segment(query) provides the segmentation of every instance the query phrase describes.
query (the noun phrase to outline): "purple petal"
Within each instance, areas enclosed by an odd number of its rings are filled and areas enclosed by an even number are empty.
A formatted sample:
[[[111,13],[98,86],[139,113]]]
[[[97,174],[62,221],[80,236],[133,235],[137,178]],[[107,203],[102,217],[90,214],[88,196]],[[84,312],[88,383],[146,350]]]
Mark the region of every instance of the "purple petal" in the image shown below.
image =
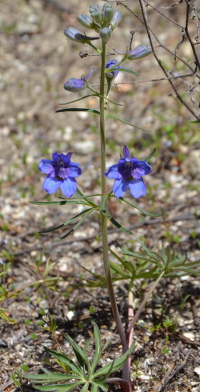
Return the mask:
[[[42,189],[50,194],[54,193],[54,191],[55,193],[61,184],[63,182],[55,177],[51,178],[53,177],[47,176],[44,181],[42,187]]]
[[[78,163],[72,162],[74,163],[70,163],[69,167],[70,171],[69,173],[69,177],[76,177],[80,176],[82,172],[81,168],[80,168]]]
[[[145,196],[146,194],[146,186],[142,178],[138,179],[134,179],[129,181],[129,187],[131,194],[136,198],[140,198],[138,197]]]
[[[145,161],[138,161],[138,162],[137,166],[144,171],[144,174],[142,175],[146,175],[151,173],[152,171],[152,169],[150,165]]]
[[[125,144],[123,150],[124,158],[126,159],[130,159],[131,158],[129,150],[127,146]]]
[[[123,195],[126,191],[128,187],[129,183],[129,181],[122,179],[117,180],[119,179],[117,179],[114,183],[113,187],[113,191],[114,195],[118,198],[123,196]]]
[[[85,80],[89,80],[89,79],[92,75],[94,73],[95,67],[93,67],[89,73],[85,76]]]
[[[110,166],[106,172],[105,171],[105,175],[107,178],[114,179],[121,179],[122,175],[119,173],[118,168],[118,164],[117,164]]]
[[[142,168],[136,167],[135,169],[131,170],[131,174],[134,179],[138,179],[142,177],[144,174],[145,176],[144,170]]]
[[[42,172],[48,174],[52,172],[54,172],[54,165],[53,167],[54,162],[51,160],[42,159],[39,164],[38,169]]]
[[[77,184],[75,179],[73,178],[69,178],[65,180],[61,183],[60,187],[62,192],[65,196],[69,198],[76,193],[77,188]]]

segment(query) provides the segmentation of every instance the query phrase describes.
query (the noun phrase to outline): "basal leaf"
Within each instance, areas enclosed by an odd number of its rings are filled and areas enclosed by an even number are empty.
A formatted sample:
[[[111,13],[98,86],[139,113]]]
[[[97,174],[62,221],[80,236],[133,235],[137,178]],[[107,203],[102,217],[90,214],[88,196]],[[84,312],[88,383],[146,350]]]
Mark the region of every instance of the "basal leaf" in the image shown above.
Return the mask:
[[[41,374],[37,375],[31,374],[25,374],[23,377],[27,379],[29,379],[38,383],[45,383],[56,382],[60,382],[73,379],[75,378],[76,379],[80,377],[80,376],[73,374],[69,374],[48,372],[47,374]]]
[[[78,111],[83,112],[92,112],[92,113],[100,115],[100,112],[99,111],[94,109],[80,108],[67,108],[65,109],[60,109],[55,111],[55,113],[63,112],[67,112],[71,111],[78,112]]]
[[[124,354],[119,358],[113,361],[114,362],[113,365],[112,372],[114,372],[120,369],[125,363],[132,352],[134,348],[135,344],[135,340],[134,342],[133,341],[130,347],[125,354]],[[96,372],[95,372],[94,376],[95,378],[100,377],[105,375],[109,372],[110,368],[110,363],[101,368]]]
[[[86,354],[85,353],[83,349],[79,346],[78,345],[69,335],[64,334],[64,336],[68,341],[72,347],[76,356],[77,359],[80,365],[83,367],[86,365],[88,369],[88,373],[92,372],[91,371],[91,366]]]
[[[82,375],[81,371],[77,365],[69,358],[66,355],[55,351],[47,348],[45,346],[45,350],[49,353],[55,358],[61,362],[62,362],[68,366],[72,371],[75,375],[77,375],[81,377]]]
[[[72,391],[82,383],[83,382],[77,381],[79,382],[73,382],[68,384],[62,385],[56,384],[58,385],[41,386],[37,386],[37,390],[49,392],[54,392],[52,391],[59,392],[68,392]]]
[[[97,325],[95,323],[94,325],[94,329],[95,347],[95,351],[94,356],[91,367],[92,372],[94,372],[97,365],[101,357],[102,352],[101,351],[101,338],[99,329]]]
[[[132,127],[145,131],[152,132],[150,131],[145,129],[138,126],[132,124],[122,119],[110,114],[107,114],[106,117],[109,118],[115,119],[121,122],[131,126]]]

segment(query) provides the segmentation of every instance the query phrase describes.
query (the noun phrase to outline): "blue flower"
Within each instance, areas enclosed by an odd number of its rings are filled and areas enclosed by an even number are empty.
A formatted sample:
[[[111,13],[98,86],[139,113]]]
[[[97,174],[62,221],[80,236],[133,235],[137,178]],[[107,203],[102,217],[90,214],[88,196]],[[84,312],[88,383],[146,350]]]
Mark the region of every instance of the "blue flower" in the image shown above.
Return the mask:
[[[147,56],[152,53],[152,50],[150,46],[142,45],[140,45],[134,49],[127,52],[121,51],[114,49],[113,49],[116,53],[121,54],[127,55],[127,59],[130,60],[134,60],[143,58]]]
[[[42,172],[48,174],[44,181],[42,186],[43,190],[51,194],[55,192],[60,187],[62,192],[65,196],[69,198],[76,193],[77,188],[77,184],[75,178],[76,177],[80,176],[82,171],[78,163],[73,162],[72,163],[70,159],[73,153],[69,151],[66,155],[55,152],[52,155],[53,160],[42,159],[39,164],[38,169]]]
[[[128,148],[125,144],[123,150],[124,157],[119,160],[117,164],[111,166],[105,173],[106,177],[112,179],[116,179],[113,186],[113,190],[114,194],[117,198],[122,197],[125,192],[129,188],[132,195],[136,198],[146,195],[146,186],[143,180],[142,176],[146,175],[152,172],[151,166],[145,161],[139,161],[135,158],[131,158],[130,153]]]
[[[64,84],[64,89],[71,92],[76,92],[80,91],[85,88],[86,88],[87,84],[86,83],[92,75],[95,69],[94,66],[89,73],[85,77],[81,77],[81,79],[71,78],[67,81]]]
[[[106,73],[106,78],[107,78],[111,79],[116,78],[117,74],[118,76],[119,71],[116,70],[120,68],[119,64],[118,66],[117,66],[112,70],[110,72]],[[119,62],[115,59],[112,59],[110,60],[106,63],[106,70],[112,67]]]
[[[78,30],[72,27],[68,28],[67,27],[64,31],[64,33],[67,37],[69,39],[76,42],[83,43],[83,44],[87,43],[89,44],[91,40],[95,40],[100,38],[98,37],[87,37],[89,36],[84,35]]]

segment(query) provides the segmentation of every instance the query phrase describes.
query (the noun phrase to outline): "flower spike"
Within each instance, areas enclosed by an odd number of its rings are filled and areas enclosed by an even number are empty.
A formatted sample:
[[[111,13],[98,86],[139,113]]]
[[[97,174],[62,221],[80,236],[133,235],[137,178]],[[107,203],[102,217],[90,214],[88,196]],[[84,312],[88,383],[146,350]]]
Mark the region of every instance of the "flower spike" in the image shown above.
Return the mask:
[[[106,177],[111,179],[115,179],[114,183],[113,188],[114,195],[118,198],[122,197],[128,188],[129,188],[132,195],[136,198],[146,195],[146,186],[143,180],[142,176],[149,174],[153,171],[151,167],[146,161],[139,161],[135,158],[131,158],[130,153],[128,147],[124,144],[123,153],[123,158],[120,159],[117,164],[110,166],[105,173]]]
[[[52,155],[53,160],[42,159],[39,164],[38,169],[42,172],[48,174],[44,181],[42,186],[43,190],[51,194],[55,192],[60,187],[62,192],[65,196],[69,198],[76,193],[77,188],[77,184],[75,178],[81,175],[82,171],[78,163],[73,162],[72,163],[70,159],[73,153],[69,151],[66,155],[55,152]]]

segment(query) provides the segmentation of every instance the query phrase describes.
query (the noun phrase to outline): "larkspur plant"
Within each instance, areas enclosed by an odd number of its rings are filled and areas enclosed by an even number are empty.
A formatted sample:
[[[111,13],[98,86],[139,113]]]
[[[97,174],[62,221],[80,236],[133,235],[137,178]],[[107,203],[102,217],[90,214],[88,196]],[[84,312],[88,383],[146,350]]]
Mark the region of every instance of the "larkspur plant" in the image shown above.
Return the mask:
[[[129,357],[134,347],[132,340],[131,330],[133,326],[133,322],[129,324],[128,331],[124,330],[115,299],[109,259],[109,253],[107,227],[108,220],[116,227],[127,234],[134,234],[114,219],[107,209],[107,203],[110,198],[115,198],[137,209],[142,213],[153,217],[160,216],[143,210],[133,201],[123,198],[124,193],[129,189],[132,196],[136,199],[146,195],[146,186],[142,177],[153,172],[149,162],[155,150],[143,161],[131,156],[128,146],[123,145],[123,155],[117,163],[106,169],[106,147],[105,118],[111,118],[139,129],[141,128],[113,115],[107,113],[107,104],[111,102],[116,105],[120,104],[108,100],[112,84],[119,72],[125,72],[136,76],[135,72],[120,66],[127,60],[139,60],[151,54],[152,50],[150,46],[140,45],[132,50],[119,51],[115,49],[116,54],[122,54],[121,60],[111,59],[106,62],[107,50],[107,44],[115,29],[121,20],[121,12],[113,8],[107,1],[101,10],[98,5],[90,5],[89,10],[90,16],[83,14],[76,18],[84,28],[92,29],[97,36],[91,37],[72,27],[65,29],[64,33],[68,39],[81,44],[86,44],[95,50],[101,60],[100,69],[100,91],[95,90],[88,82],[94,72],[94,68],[85,76],[79,78],[71,78],[65,82],[64,87],[67,91],[76,93],[86,88],[92,92],[85,96],[63,104],[67,104],[79,101],[90,96],[96,96],[99,100],[99,110],[83,108],[66,108],[57,110],[57,112],[82,111],[99,115],[101,171],[101,205],[95,204],[92,197],[97,195],[84,195],[78,187],[75,178],[81,175],[81,169],[78,163],[71,162],[72,153],[65,154],[56,152],[52,155],[52,160],[42,159],[39,165],[39,170],[47,175],[43,184],[43,190],[50,194],[54,193],[59,187],[67,199],[51,202],[36,202],[32,204],[61,205],[81,204],[85,209],[75,216],[57,227],[42,232],[49,232],[64,227],[78,220],[74,227],[60,238],[65,238],[76,230],[92,212],[98,211],[101,223],[103,258],[105,276],[113,314],[121,341],[123,352],[122,356],[99,370],[96,369],[102,354],[100,334],[98,327],[94,324],[95,353],[91,364],[88,359],[86,353],[90,342],[88,342],[82,350],[68,335],[66,338],[74,351],[78,364],[70,359],[64,354],[46,349],[57,361],[65,373],[53,373],[45,369],[43,375],[25,375],[37,385],[37,390],[46,391],[68,392],[73,390],[77,387],[82,387],[81,391],[85,392],[90,388],[92,392],[96,392],[100,389],[107,391],[109,383],[118,383],[124,392],[132,391],[130,376],[130,362]],[[110,378],[110,374],[120,369],[123,366],[122,378]],[[107,178],[115,180],[112,191],[107,192]],[[94,44],[96,40],[102,44],[99,49]],[[143,302],[140,313],[147,302]],[[43,386],[39,384],[48,384]]]

